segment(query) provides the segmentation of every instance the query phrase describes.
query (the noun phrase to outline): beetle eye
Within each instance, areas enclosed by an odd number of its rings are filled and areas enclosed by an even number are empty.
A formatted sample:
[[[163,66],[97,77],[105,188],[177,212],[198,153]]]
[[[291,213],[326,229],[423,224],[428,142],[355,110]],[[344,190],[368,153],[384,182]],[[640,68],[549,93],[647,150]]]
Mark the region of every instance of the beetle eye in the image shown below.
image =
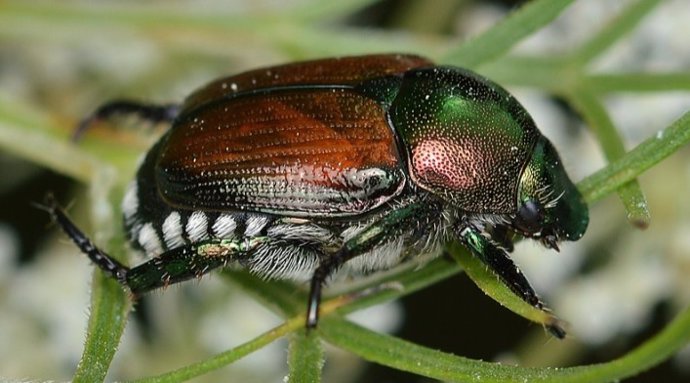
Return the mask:
[[[542,207],[537,201],[531,200],[527,200],[519,209],[516,217],[514,221],[514,224],[516,228],[526,234],[534,234],[540,232],[542,229],[542,225],[544,216]]]

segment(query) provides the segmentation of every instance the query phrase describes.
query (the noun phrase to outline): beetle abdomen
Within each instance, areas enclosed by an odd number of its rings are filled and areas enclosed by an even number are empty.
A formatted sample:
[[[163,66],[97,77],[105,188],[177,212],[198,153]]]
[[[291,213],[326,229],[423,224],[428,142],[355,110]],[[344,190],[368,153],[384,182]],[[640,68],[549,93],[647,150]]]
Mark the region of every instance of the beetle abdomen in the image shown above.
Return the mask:
[[[251,272],[265,278],[286,279],[297,281],[305,281],[309,279],[323,256],[327,256],[370,225],[377,223],[377,216],[352,221],[344,225],[334,222],[316,223],[310,220],[277,216],[263,213],[232,211],[220,213],[200,211],[176,210],[156,200],[146,200],[151,191],[144,177],[141,182],[133,182],[129,187],[123,201],[123,209],[126,231],[131,243],[140,248],[150,257],[155,258],[168,251],[214,240],[233,240],[240,248],[243,244],[254,243],[258,245],[233,258],[231,264],[239,264]],[[419,227],[411,226],[398,236],[393,237],[345,265],[340,275],[359,275],[392,268],[408,260],[423,261],[438,254],[445,237],[445,215],[438,215],[431,221],[418,222]],[[419,230],[424,231],[423,241],[419,242]]]

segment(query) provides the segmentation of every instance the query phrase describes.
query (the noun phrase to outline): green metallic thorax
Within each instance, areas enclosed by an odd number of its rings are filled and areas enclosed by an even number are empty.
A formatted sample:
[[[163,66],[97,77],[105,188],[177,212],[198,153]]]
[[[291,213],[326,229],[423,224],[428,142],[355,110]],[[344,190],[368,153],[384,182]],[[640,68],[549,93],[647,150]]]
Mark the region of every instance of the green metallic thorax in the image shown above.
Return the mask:
[[[404,143],[411,175],[416,184],[438,195],[455,206],[467,212],[500,214],[505,213],[514,213],[517,207],[518,180],[536,142],[540,135],[530,117],[517,101],[503,89],[472,73],[456,68],[436,67],[408,72],[404,78],[396,98],[389,111],[392,123]]]

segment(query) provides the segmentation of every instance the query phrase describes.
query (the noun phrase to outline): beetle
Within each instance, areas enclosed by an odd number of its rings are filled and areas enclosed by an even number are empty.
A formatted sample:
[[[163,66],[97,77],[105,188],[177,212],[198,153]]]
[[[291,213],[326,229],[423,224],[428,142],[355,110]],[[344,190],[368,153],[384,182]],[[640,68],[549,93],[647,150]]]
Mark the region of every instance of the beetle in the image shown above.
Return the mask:
[[[514,236],[529,238],[557,251],[560,240],[578,240],[588,226],[588,207],[565,171],[556,149],[539,131],[529,114],[511,94],[486,78],[463,68],[439,65],[416,55],[384,54],[307,61],[259,69],[215,80],[191,94],[181,105],[152,105],[130,101],[113,101],[102,106],[81,124],[79,135],[95,121],[119,114],[134,114],[154,122],[167,122],[172,126],[147,153],[122,201],[125,231],[131,244],[152,258],[137,267],[127,267],[97,248],[54,201],[47,205],[55,221],[97,266],[118,281],[135,295],[199,276],[228,264],[239,265],[260,276],[310,282],[306,324],[310,328],[317,326],[322,286],[334,274],[360,275],[391,268],[406,261],[427,260],[439,255],[450,241],[458,241],[490,268],[517,295],[536,308],[547,309],[525,277],[509,257]],[[555,324],[549,330],[560,338],[566,333]]]

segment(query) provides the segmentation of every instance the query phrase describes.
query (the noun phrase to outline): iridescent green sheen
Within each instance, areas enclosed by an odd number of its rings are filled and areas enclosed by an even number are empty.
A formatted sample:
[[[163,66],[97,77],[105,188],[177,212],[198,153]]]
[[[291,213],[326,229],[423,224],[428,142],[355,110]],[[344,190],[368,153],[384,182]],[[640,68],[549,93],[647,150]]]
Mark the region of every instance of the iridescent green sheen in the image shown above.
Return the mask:
[[[392,123],[403,142],[408,159],[409,172],[416,185],[433,193],[466,212],[490,214],[514,214],[519,211],[529,218],[523,220],[518,213],[514,226],[524,235],[541,239],[552,248],[558,239],[578,240],[583,234],[588,224],[588,210],[580,194],[570,180],[552,144],[541,134],[525,109],[502,87],[474,73],[460,68],[446,67],[435,67],[407,71],[389,111]]]
[[[466,211],[481,213],[511,213],[517,211],[517,182],[525,164],[529,159],[534,144],[541,135],[528,114],[516,100],[501,87],[471,72],[459,68],[437,67],[411,71],[406,74],[396,99],[390,109],[391,120],[402,140],[409,159],[411,175],[419,186],[442,196],[456,206]]]
[[[525,202],[536,197],[543,206],[548,206],[543,218],[543,227],[555,227],[557,237],[574,241],[583,236],[588,224],[588,208],[582,196],[568,177],[557,152],[551,143],[546,138],[541,137],[532,152],[532,156],[523,173],[519,183],[520,187],[518,197],[520,202]]]

